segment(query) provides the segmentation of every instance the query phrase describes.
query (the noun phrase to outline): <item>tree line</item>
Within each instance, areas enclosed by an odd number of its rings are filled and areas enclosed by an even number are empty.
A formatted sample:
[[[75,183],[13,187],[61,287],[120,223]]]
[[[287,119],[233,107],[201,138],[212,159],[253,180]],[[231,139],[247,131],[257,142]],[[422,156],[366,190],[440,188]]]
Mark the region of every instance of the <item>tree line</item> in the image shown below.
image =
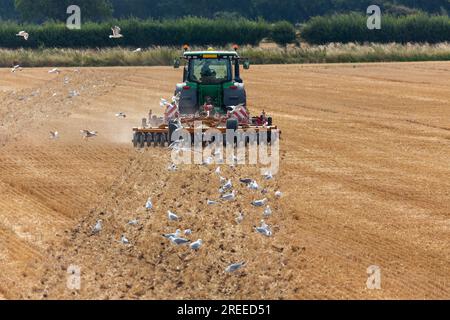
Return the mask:
[[[416,13],[420,11],[435,14],[447,15],[450,10],[450,0],[313,0],[231,0],[223,1],[201,0],[0,0],[0,20],[16,20],[21,22],[40,23],[50,20],[57,21],[62,21],[66,19],[66,8],[73,4],[79,5],[82,10],[82,19],[92,21],[102,21],[114,18],[119,19],[134,17],[144,19],[174,19],[189,16],[193,16],[209,18],[216,18],[235,19],[241,17],[254,20],[260,18],[270,21],[288,20],[293,23],[301,23],[313,17],[331,14],[355,12],[363,13],[369,5],[375,4],[380,5],[385,13],[396,15]]]

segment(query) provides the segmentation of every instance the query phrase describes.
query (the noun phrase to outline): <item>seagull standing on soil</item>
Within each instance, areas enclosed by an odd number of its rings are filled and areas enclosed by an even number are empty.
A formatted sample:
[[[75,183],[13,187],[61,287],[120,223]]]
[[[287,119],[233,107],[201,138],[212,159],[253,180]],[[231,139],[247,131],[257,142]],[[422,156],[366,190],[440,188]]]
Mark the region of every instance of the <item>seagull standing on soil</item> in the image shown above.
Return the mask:
[[[265,205],[266,205],[267,201],[267,198],[265,198],[261,200],[256,200],[252,202],[252,205],[256,207],[261,207]]]
[[[170,211],[168,211],[167,215],[169,220],[172,221],[178,221],[179,219],[179,217],[174,213]]]
[[[113,39],[123,38],[123,36],[121,33],[120,35],[121,29],[119,26],[116,26],[111,29],[113,33],[113,34],[109,36],[112,40]]]
[[[223,195],[221,198],[222,199],[228,201],[234,201],[236,198],[236,193],[237,192],[233,191],[231,193]]]
[[[244,219],[244,214],[240,212],[237,217],[236,220],[236,221],[238,224],[242,223],[242,222]]]
[[[153,207],[153,205],[151,199],[149,198],[146,203],[145,207],[147,211],[151,210]]]
[[[270,227],[263,221],[261,221],[261,226],[257,227],[255,227],[255,230],[259,233],[265,236],[270,237],[272,236],[272,232]]]
[[[272,215],[272,211],[270,207],[271,206],[266,206],[265,210],[264,211],[264,217],[268,218],[269,217]]]
[[[128,225],[134,226],[138,225],[139,221],[136,219],[132,220],[131,219],[128,223]]]
[[[21,31],[17,34],[16,35],[16,36],[21,37],[23,37],[24,40],[28,40],[29,36],[29,34],[25,31]]]
[[[176,238],[180,236],[181,232],[181,230],[177,229],[175,233],[169,234],[163,234],[163,237],[168,238],[166,239]]]
[[[190,248],[193,250],[199,250],[203,243],[204,242],[200,239],[195,242],[190,244]]]
[[[216,201],[211,200],[207,200],[207,205],[215,205],[219,203]]]
[[[176,165],[172,163],[172,165],[171,163],[168,167],[168,170],[172,172],[177,171],[177,169],[178,169]]]
[[[129,240],[124,236],[126,235],[122,235],[120,243],[121,242],[123,244],[128,245],[130,243]]]
[[[117,113],[115,116],[118,118],[126,118],[127,117],[125,113],[121,112]]]
[[[273,179],[273,175],[272,172],[268,171],[263,174],[263,175],[266,180],[271,180]]]
[[[277,191],[276,190],[275,195],[277,198],[281,198],[283,194],[281,191]]]
[[[190,229],[186,229],[184,232],[185,235],[192,235],[192,230]]]
[[[182,238],[176,237],[171,237],[170,239],[172,243],[176,244],[177,245],[182,245],[190,242],[190,240]]]
[[[230,273],[234,272],[242,268],[245,264],[245,262],[240,262],[242,263],[238,263],[232,264],[225,269],[225,272]]]
[[[102,229],[102,220],[98,220],[96,224],[93,228],[92,230],[92,234],[98,234]]]
[[[249,189],[254,190],[258,190],[259,188],[259,186],[256,181],[252,181],[248,186]]]

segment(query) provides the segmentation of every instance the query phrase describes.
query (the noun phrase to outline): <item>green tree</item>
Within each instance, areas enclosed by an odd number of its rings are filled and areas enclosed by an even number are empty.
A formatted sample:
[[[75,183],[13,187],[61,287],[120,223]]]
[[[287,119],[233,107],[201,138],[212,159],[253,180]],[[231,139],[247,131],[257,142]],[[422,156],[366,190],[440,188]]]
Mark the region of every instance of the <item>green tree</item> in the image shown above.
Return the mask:
[[[294,42],[296,39],[296,31],[293,25],[290,23],[286,21],[281,21],[276,23],[275,23],[272,28],[271,35],[271,39],[276,43],[280,45],[285,46],[290,43]]]
[[[23,21],[32,22],[42,22],[50,20],[61,21],[65,21],[68,16],[66,12],[67,8],[71,5],[78,5],[81,9],[82,19],[86,21],[87,20],[97,21],[106,19],[112,16],[113,9],[109,0],[15,0],[15,6]]]

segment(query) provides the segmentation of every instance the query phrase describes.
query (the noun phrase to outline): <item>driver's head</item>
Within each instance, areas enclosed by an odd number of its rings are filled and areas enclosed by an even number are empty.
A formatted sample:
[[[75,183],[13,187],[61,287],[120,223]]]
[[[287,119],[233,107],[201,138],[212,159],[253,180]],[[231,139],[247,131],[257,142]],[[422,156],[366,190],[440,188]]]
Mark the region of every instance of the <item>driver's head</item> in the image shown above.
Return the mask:
[[[202,76],[205,77],[209,77],[214,75],[214,74],[210,67],[210,62],[208,61],[206,61],[202,68],[201,73]]]

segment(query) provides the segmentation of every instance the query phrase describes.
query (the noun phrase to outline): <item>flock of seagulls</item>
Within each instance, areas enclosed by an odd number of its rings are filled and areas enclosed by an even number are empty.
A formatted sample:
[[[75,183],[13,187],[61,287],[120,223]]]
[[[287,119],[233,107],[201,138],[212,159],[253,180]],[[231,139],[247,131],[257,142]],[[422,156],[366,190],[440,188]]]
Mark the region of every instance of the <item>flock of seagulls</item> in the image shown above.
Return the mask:
[[[125,37],[121,34],[121,28],[118,26],[114,26],[112,29],[111,27],[112,33],[113,34],[108,37],[112,39],[117,39]],[[22,37],[26,42],[29,38],[29,33],[23,30],[16,34],[17,37]],[[133,52],[141,52],[142,50],[140,47]]]
[[[187,245],[191,250],[196,251],[200,250],[204,244],[202,239],[199,239],[194,242],[188,239],[194,233],[190,228],[183,231],[179,228],[173,233],[162,234],[162,236],[174,245],[179,246]],[[213,172],[220,178],[221,184],[219,190],[220,200],[207,200],[208,205],[220,204],[222,201],[235,200],[237,196],[237,192],[233,188],[233,184],[232,179],[222,178],[220,166]],[[255,232],[266,237],[272,237],[273,233],[272,228],[262,219],[259,225],[254,227]],[[269,199],[265,198],[261,200],[255,200],[250,203],[255,207],[265,207],[263,215],[265,219],[272,216],[272,209],[267,204]],[[225,273],[233,273],[241,269],[247,264],[244,260],[243,262],[233,263],[225,268]],[[169,223],[174,222],[179,222],[182,220],[179,215],[169,210],[167,212],[167,219]],[[102,220],[98,220],[96,224],[92,229],[92,235],[100,233],[102,229]],[[245,185],[257,184],[254,179],[244,178],[238,180]],[[152,211],[154,207],[151,198],[148,198],[144,208],[148,211]],[[242,223],[245,217],[243,213],[239,212],[235,220],[237,224]],[[129,239],[123,234],[119,241],[124,245],[130,245]],[[268,172],[263,175],[266,180],[268,178],[273,179],[272,173]],[[128,225],[136,225],[140,222],[136,219],[128,222]],[[276,198],[282,197],[282,191],[275,191]],[[174,166],[170,165],[168,169],[172,171]]]

